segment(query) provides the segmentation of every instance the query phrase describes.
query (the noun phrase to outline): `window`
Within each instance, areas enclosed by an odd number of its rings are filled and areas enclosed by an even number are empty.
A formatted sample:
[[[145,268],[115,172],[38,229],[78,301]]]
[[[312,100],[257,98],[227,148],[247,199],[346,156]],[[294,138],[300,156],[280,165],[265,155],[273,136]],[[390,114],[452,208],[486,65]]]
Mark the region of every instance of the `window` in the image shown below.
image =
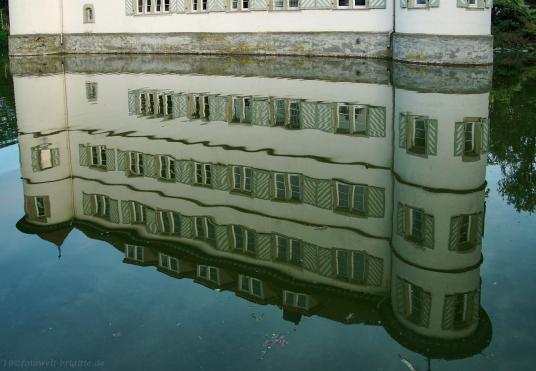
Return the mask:
[[[145,220],[145,209],[143,205],[137,202],[131,200],[130,205],[130,216],[131,224],[144,224]]]
[[[137,152],[128,152],[129,164],[129,170],[131,175],[141,176],[144,172],[144,168],[143,153]]]
[[[180,221],[180,216],[178,213],[171,211],[158,211],[157,216],[157,220],[159,224],[159,229],[160,233],[165,234],[180,234],[180,228],[181,224]]]
[[[470,8],[479,8],[479,0],[467,0],[467,7]]]
[[[293,201],[301,202],[301,176],[297,174],[275,173],[273,174],[274,190],[274,197],[276,200]]]
[[[337,3],[339,8],[348,8],[350,3],[349,0],[336,0],[339,2]]]
[[[424,315],[423,306],[425,298],[425,293],[422,288],[408,282],[406,282],[404,286],[404,292],[403,293],[405,301],[406,306],[405,311],[405,315],[408,320],[416,324],[422,324],[424,321]]]
[[[148,102],[146,112],[149,115],[154,115],[156,111],[155,102],[155,98],[154,94],[150,93],[148,93],[147,96],[147,100]]]
[[[44,170],[49,169],[53,167],[52,157],[52,153],[51,149],[41,149],[39,152],[39,165],[41,170]]]
[[[201,163],[195,162],[195,184],[199,185],[210,186],[212,185],[212,165],[207,163]]]
[[[277,235],[275,237],[275,246],[276,258],[277,260],[289,263],[296,265],[301,265],[302,261],[302,241]]]
[[[87,24],[88,23],[94,23],[94,10],[93,5],[88,4],[83,6],[83,23]]]
[[[299,101],[292,101],[284,99],[274,99],[272,105],[273,112],[272,115],[272,126],[285,126],[290,129],[301,129],[301,106]]]
[[[194,12],[198,12],[207,11],[207,0],[192,0],[192,11]]]
[[[140,246],[133,245],[127,244],[126,247],[125,251],[125,255],[127,259],[134,260],[139,262],[143,262],[144,260],[144,247]]]
[[[252,97],[231,97],[231,114],[230,123],[239,123],[252,124]]]
[[[215,267],[203,265],[198,265],[197,274],[197,276],[206,280],[214,283],[219,284],[219,269]]]
[[[339,104],[338,107],[337,113],[336,132],[339,133],[357,135],[366,135],[367,131],[367,112],[366,107],[362,106],[351,105],[345,104]]]
[[[409,138],[410,140],[409,151],[415,154],[426,154],[426,135],[427,119],[422,117],[415,117],[412,122],[410,126],[411,134]]]
[[[239,251],[246,253],[255,254],[256,250],[255,232],[248,229],[244,227],[237,225],[231,225],[231,241],[233,249]]]
[[[255,278],[243,275],[239,275],[239,288],[238,286],[239,291],[244,292],[250,295],[260,298],[264,298],[263,291],[263,282]]]
[[[241,192],[246,193],[252,193],[252,185],[253,171],[250,167],[236,166],[232,166],[232,187],[233,191]]]
[[[283,301],[284,305],[304,310],[308,310],[309,308],[309,295],[300,293],[297,293],[285,290],[283,293]]]
[[[46,209],[45,198],[40,196],[34,197],[35,203],[36,216],[39,218],[46,217]]]
[[[159,253],[159,266],[164,269],[178,273],[180,273],[179,268],[179,263],[178,259],[162,253]]]
[[[424,214],[423,210],[409,207],[407,207],[406,212],[406,224],[405,231],[406,237],[416,242],[422,242],[424,238]]]
[[[366,206],[367,190],[367,186],[361,185],[353,185],[340,182],[336,182],[337,208],[341,210],[347,211],[359,214],[366,214],[367,211]]]
[[[172,157],[168,156],[164,156],[160,155],[162,156],[158,156],[158,162],[159,170],[158,174],[161,179],[170,180],[174,180],[175,178],[175,161]]]
[[[367,6],[366,0],[354,0],[354,7],[360,8],[358,7],[363,7],[363,8]]]
[[[90,146],[90,162],[91,166],[98,167],[106,167],[107,165],[107,159],[106,146],[100,145],[96,145],[98,146]]]
[[[249,0],[242,0],[242,10],[249,10]]]
[[[415,7],[425,7],[428,5],[428,1],[430,0],[415,0]],[[472,0],[468,0],[470,1]]]
[[[25,215],[29,220],[33,220],[42,222],[46,221],[46,217],[50,217],[50,200],[48,196],[25,196],[24,207]]]
[[[467,154],[471,154],[475,152],[475,123],[471,122],[469,122],[464,124],[464,153]]]
[[[95,82],[86,82],[86,98],[88,102],[96,102],[97,100],[97,83]]]
[[[189,115],[188,115],[190,119],[198,119],[202,118],[209,121],[210,116],[210,112],[209,97],[200,95],[191,95],[188,97],[189,101]]]
[[[170,12],[170,0],[137,0],[137,4],[136,9],[137,14],[162,14]]]
[[[298,9],[299,7],[299,0],[274,0],[273,3],[273,8],[274,10],[291,9]]]
[[[197,239],[211,241],[215,241],[216,238],[215,225],[209,218],[205,217],[195,217],[195,234]]]
[[[461,215],[459,221],[460,225],[457,248],[457,251],[467,251],[473,249],[478,242],[478,233],[477,229],[479,221],[479,215],[472,214],[474,215]]]
[[[102,195],[93,195],[93,200],[92,198],[93,206],[93,215],[99,217],[110,220],[109,198],[109,197]]]
[[[361,283],[364,283],[366,279],[366,254],[362,252],[343,250],[336,250],[336,274],[337,278],[345,280],[354,281]]]
[[[238,11],[239,9],[239,0],[231,0],[231,11]]]

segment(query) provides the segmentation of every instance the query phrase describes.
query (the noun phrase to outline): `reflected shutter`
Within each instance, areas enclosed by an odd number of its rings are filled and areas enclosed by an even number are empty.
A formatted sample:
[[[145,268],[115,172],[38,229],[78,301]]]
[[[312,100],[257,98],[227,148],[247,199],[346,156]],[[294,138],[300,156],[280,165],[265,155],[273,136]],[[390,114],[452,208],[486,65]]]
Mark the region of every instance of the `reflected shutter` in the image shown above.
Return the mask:
[[[263,126],[270,126],[270,112],[269,103],[267,98],[263,99],[256,98],[252,103],[254,115],[253,118],[253,124]]]
[[[214,185],[216,189],[225,191],[229,191],[229,179],[227,166],[223,165],[213,165],[214,177]]]
[[[409,312],[408,308],[409,306],[407,293],[409,284],[405,281],[397,277],[396,282],[396,296],[395,309],[398,314],[405,317],[408,311]]]
[[[267,234],[257,234],[256,238],[257,256],[259,259],[264,260],[271,260],[271,251],[272,243],[271,236]]]
[[[474,215],[473,216],[475,224],[474,231],[472,231],[472,242],[476,247],[476,245],[480,245],[482,243],[483,225],[484,220],[483,219],[483,213],[479,213]]]
[[[367,258],[367,269],[366,284],[370,286],[374,286],[378,287],[381,286],[383,277],[383,259],[375,257],[369,255]]]
[[[303,128],[306,129],[311,129],[316,128],[316,121],[317,113],[316,111],[317,103],[313,102],[303,102],[302,105],[302,112]]]
[[[115,149],[106,149],[106,167],[108,171],[112,171],[116,170],[116,160]]]
[[[109,200],[110,214],[110,221],[117,224],[120,222],[119,213],[119,204],[118,200],[112,199]]]
[[[420,323],[422,326],[428,328],[430,323],[431,303],[431,294],[428,292],[424,292],[423,290],[422,299],[422,315]]]
[[[461,216],[456,216],[451,218],[450,226],[449,241],[449,245],[448,249],[451,251],[457,251],[458,249],[460,233],[462,218]]]
[[[401,204],[399,202],[397,210],[397,233],[402,236],[404,235],[405,230],[404,225],[405,211],[405,207]]]
[[[386,107],[369,107],[367,111],[368,111],[367,120],[368,118],[368,126],[367,124],[368,135],[372,137],[385,137],[386,115]]]
[[[130,201],[126,201],[122,200],[121,203],[121,219],[123,224],[130,224],[131,222],[131,214]]]
[[[179,183],[188,184],[192,184],[193,170],[193,166],[190,160],[179,160],[175,162],[179,164],[180,171],[175,175],[178,176]]]
[[[383,218],[384,216],[385,191],[383,188],[375,187],[368,187],[368,216],[373,217],[379,218]]]
[[[400,0],[400,7],[403,8],[407,8],[407,1],[409,0]]]
[[[117,156],[118,170],[122,171],[126,171],[129,170],[129,161],[128,156],[129,156],[128,152],[120,151],[122,150],[117,150]]]
[[[40,165],[40,160],[39,151],[40,151],[39,147],[33,147],[31,150],[31,156],[32,168],[33,172],[37,172],[41,170]]]
[[[317,248],[314,244],[304,243],[303,246],[303,268],[307,270],[312,272],[316,272],[317,270]]]
[[[492,8],[493,6],[493,0],[485,0],[485,8]]]
[[[320,247],[318,247],[318,273],[324,276],[328,277],[332,275],[332,253],[331,249]]]
[[[427,148],[427,154],[430,155],[437,155],[437,137],[438,125],[438,121],[434,119],[428,119],[427,122],[427,140],[426,144]]]
[[[271,198],[271,176],[269,171],[255,169],[253,178],[254,182],[253,193],[255,198],[258,198],[267,200]]]
[[[426,214],[424,216],[424,236],[423,245],[426,247],[433,249],[434,247],[434,218],[432,215]]]
[[[83,194],[82,200],[83,214],[89,216],[93,215],[92,210],[92,199],[91,195],[84,193]]]
[[[268,1],[266,0],[251,0],[250,10],[267,10],[268,8]]]
[[[134,8],[137,0],[125,0],[125,13],[128,17],[136,13],[135,12]]]
[[[468,6],[467,0],[457,0],[457,7],[460,8],[467,8],[467,4]]]
[[[464,151],[464,123],[462,122],[456,122],[455,124],[454,137],[454,156],[462,156]]]
[[[316,1],[314,0],[300,0],[300,9],[315,9],[316,7]]]
[[[176,5],[175,12],[178,13],[185,13],[187,10],[187,1],[185,0],[176,0]]]
[[[80,144],[79,147],[79,160],[80,166],[89,166],[89,157],[88,148],[86,145]]]
[[[156,171],[156,160],[155,156],[147,154],[143,154],[144,172],[144,176],[151,177],[155,177],[157,176]]]
[[[157,214],[155,210],[151,208],[145,208],[145,222],[146,228],[149,233],[155,234],[157,233],[159,228],[157,222]]]
[[[480,123],[481,127],[481,152],[485,153],[489,151],[489,120],[487,119],[481,119]]]
[[[128,92],[128,103],[129,115],[136,115],[137,113],[136,107],[137,99],[137,91],[132,91],[132,90]]]
[[[332,1],[330,0],[316,0],[316,9],[328,9],[332,8]]]
[[[408,114],[406,113],[400,113],[399,118],[399,147],[402,148],[406,148],[407,144],[407,134]]]
[[[428,7],[439,7],[440,5],[440,0],[429,0],[428,3]]]
[[[328,132],[333,132],[333,112],[331,104],[325,103],[319,103],[317,107],[317,128],[323,131]]]
[[[60,150],[57,148],[53,148],[55,149],[51,149],[51,153],[52,165],[54,167],[60,166]]]
[[[181,219],[180,233],[181,237],[188,238],[192,238],[193,236],[193,226],[192,217],[187,217],[183,216]]]
[[[177,96],[177,106],[176,104],[177,109],[177,113],[178,117],[182,118],[187,116],[187,96],[181,94]]]
[[[219,250],[225,251],[229,251],[230,250],[230,246],[227,232],[228,230],[226,226],[216,225],[216,248]]]
[[[455,305],[456,299],[455,295],[446,295],[444,299],[443,311],[442,320],[442,329],[447,330],[453,329],[454,321],[455,309]]]
[[[317,185],[316,192],[316,206],[325,209],[333,209],[333,199],[332,184],[331,180],[318,179],[320,180],[316,180]]]
[[[31,220],[35,220],[37,219],[37,215],[35,205],[35,197],[27,196],[25,196],[24,199],[25,213],[28,219]]]
[[[316,205],[316,180],[307,176],[303,176],[303,202],[314,206]]]
[[[368,3],[368,8],[373,9],[385,9],[386,7],[386,0],[369,0]]]
[[[214,11],[216,12],[221,11],[225,11],[225,0],[208,0],[208,2],[207,7],[209,11]]]

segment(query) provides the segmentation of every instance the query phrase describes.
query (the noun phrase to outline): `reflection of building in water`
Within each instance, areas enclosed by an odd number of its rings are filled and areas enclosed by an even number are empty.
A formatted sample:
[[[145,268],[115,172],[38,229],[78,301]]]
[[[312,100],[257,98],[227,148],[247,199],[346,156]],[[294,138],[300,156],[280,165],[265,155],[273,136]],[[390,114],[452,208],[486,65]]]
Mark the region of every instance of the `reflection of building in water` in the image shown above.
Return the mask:
[[[376,323],[380,319],[392,336],[406,346],[432,357],[461,357],[480,350],[490,341],[490,322],[480,305],[481,236],[483,232],[485,163],[488,137],[487,106],[487,83],[452,87],[453,76],[479,75],[478,70],[452,70],[448,82],[435,89],[426,86],[443,80],[432,68],[421,76],[416,89],[411,66],[395,66],[395,87],[360,79],[340,82],[317,79],[284,79],[265,76],[170,74],[80,74],[80,70],[36,77],[15,76],[16,100],[33,102],[33,106],[18,105],[22,170],[24,184],[26,217],[18,224],[21,229],[38,233],[55,242],[63,241],[62,228],[78,227],[93,238],[105,239],[124,252],[126,262],[143,266],[150,265],[173,277],[190,278],[209,287],[232,291],[249,300],[282,306],[286,318],[298,322],[299,316],[317,314],[342,321]],[[51,121],[44,126],[35,107],[47,107]],[[58,93],[43,96],[42,90]]]

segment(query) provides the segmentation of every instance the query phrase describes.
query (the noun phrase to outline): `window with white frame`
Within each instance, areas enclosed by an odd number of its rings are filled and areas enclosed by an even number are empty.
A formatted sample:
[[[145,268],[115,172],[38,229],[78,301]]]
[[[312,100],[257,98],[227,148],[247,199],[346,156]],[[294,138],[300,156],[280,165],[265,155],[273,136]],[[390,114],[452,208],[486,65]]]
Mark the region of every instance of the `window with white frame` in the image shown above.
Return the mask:
[[[404,309],[404,315],[409,321],[419,325],[423,325],[425,321],[424,314],[424,308],[425,296],[426,294],[422,288],[406,281],[402,281],[404,282],[401,287],[403,291],[401,295],[403,299]]]
[[[215,241],[216,237],[215,224],[207,217],[195,217],[195,233],[196,239],[204,240],[209,241]]]
[[[467,0],[467,7],[470,8],[479,8],[479,2],[483,1],[481,0]]]
[[[110,205],[109,197],[104,195],[100,195],[94,194],[92,198],[93,214],[95,216],[100,217],[105,219],[109,219],[110,217],[110,209],[109,205]]]
[[[88,102],[92,102],[93,103],[97,101],[97,83],[95,82],[86,82],[86,98]]]
[[[430,0],[414,0],[415,2],[415,7],[427,7],[428,5],[428,1]]]
[[[250,295],[260,298],[264,298],[264,294],[263,285],[262,281],[255,278],[243,275],[239,275],[239,291],[244,292]]]
[[[130,201],[130,216],[131,224],[144,224],[145,220],[145,209],[144,205],[135,201]]]
[[[164,269],[178,273],[180,273],[179,268],[179,261],[177,258],[161,253],[159,253],[159,266]]]
[[[445,300],[453,301],[453,328],[458,330],[465,328],[471,325],[475,318],[475,310],[479,310],[474,307],[478,301],[478,297],[479,293],[475,291],[473,292],[460,293],[446,296]]]
[[[145,93],[141,93],[138,97],[139,102],[138,107],[138,112],[136,112],[140,115],[145,115],[147,112],[147,96]]]
[[[274,199],[278,200],[291,201],[301,201],[301,177],[299,174],[277,173],[273,173],[274,193]]]
[[[301,265],[302,261],[303,251],[302,242],[299,240],[289,238],[277,235],[275,237],[275,251],[277,260],[289,263],[296,265]]]
[[[410,207],[406,207],[406,216],[405,221],[406,225],[405,228],[405,232],[406,238],[410,239],[416,242],[422,242],[424,238],[424,210]]]
[[[208,0],[191,0],[191,11],[194,12],[203,12],[207,11],[208,7]]]
[[[367,186],[363,185],[357,185],[349,184],[337,181],[336,184],[336,201],[337,209],[354,213],[361,214],[366,214],[367,210]]]
[[[284,305],[295,308],[305,310],[309,310],[309,295],[285,290],[283,293],[283,301]]]
[[[252,124],[252,97],[239,97],[233,96],[235,97],[231,97],[231,115],[230,122],[235,123],[239,123]]]
[[[160,155],[159,157],[158,155],[158,172],[159,178],[167,180],[174,180],[175,178],[175,161],[172,157],[164,155]]]
[[[248,194],[252,192],[252,187],[253,171],[251,168],[242,166],[232,166],[232,190],[237,192],[248,193]]]
[[[427,118],[417,116],[411,121],[409,129],[410,129],[409,144],[408,151],[415,154],[425,154],[427,141],[426,142],[427,128]]]
[[[196,162],[194,163],[195,167],[195,184],[199,185],[210,186],[212,185],[212,164],[206,163],[200,163]]]
[[[219,284],[220,280],[220,273],[218,268],[212,266],[202,265],[198,265],[197,270],[197,275],[198,277],[203,279],[214,283]]]
[[[350,4],[350,0],[337,0],[337,7],[340,8],[349,8]]]
[[[367,131],[367,110],[365,106],[344,104],[339,104],[337,108],[337,114],[336,129],[337,133],[351,134],[356,135],[366,135]]]
[[[364,283],[366,279],[366,254],[363,252],[344,250],[336,250],[336,276],[340,279]]]
[[[466,251],[470,250],[475,247],[477,236],[477,223],[479,223],[479,216],[475,214],[470,215],[466,214],[460,216],[460,224],[459,235],[458,240],[457,251]]]
[[[144,247],[140,246],[127,244],[125,247],[125,257],[128,259],[140,262],[144,262]]]
[[[35,197],[34,198],[35,209],[36,215],[39,219],[40,218],[46,217],[47,212],[46,207],[45,197],[39,196]]]
[[[298,9],[299,7],[299,0],[274,0],[273,3],[273,8],[274,10],[293,9]]]
[[[137,0],[136,7],[136,13],[140,15],[143,14],[164,14],[170,12],[170,0]]]
[[[255,254],[256,250],[255,232],[246,228],[242,226],[236,225],[232,225],[230,229],[231,233],[231,243],[234,250],[242,252],[251,254]]]
[[[366,8],[367,6],[367,0],[354,0],[354,4],[353,2],[355,8]]]
[[[130,175],[141,176],[142,176],[144,172],[144,168],[143,153],[139,152],[135,152],[131,151],[132,152],[128,152],[129,165],[129,169]]]
[[[277,98],[272,101],[273,108],[272,119],[272,126],[284,126],[290,129],[301,129],[301,105],[299,101],[290,100],[286,99],[281,99]]]
[[[159,229],[160,233],[167,234],[180,234],[180,227],[181,225],[180,220],[180,216],[178,213],[171,211],[163,211],[161,210],[157,212],[157,220],[159,224]]]
[[[146,114],[149,115],[154,115],[156,111],[155,100],[155,95],[152,93],[147,93],[147,97],[146,102],[147,100]]]
[[[90,162],[91,166],[100,167],[106,167],[107,165],[107,159],[106,146],[102,145],[98,145],[94,146],[90,146]]]

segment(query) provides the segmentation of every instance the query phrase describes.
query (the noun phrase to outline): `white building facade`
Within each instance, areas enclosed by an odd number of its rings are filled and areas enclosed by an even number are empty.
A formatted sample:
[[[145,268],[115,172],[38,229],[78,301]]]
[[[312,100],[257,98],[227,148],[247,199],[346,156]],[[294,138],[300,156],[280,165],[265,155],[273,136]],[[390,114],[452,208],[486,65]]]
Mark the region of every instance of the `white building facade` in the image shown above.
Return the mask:
[[[490,30],[492,0],[167,0],[42,0],[38,2],[30,0],[10,0],[11,30],[10,55],[28,55],[74,53],[156,53],[289,55],[362,57],[392,59],[421,63],[448,64],[492,64],[492,38]]]

